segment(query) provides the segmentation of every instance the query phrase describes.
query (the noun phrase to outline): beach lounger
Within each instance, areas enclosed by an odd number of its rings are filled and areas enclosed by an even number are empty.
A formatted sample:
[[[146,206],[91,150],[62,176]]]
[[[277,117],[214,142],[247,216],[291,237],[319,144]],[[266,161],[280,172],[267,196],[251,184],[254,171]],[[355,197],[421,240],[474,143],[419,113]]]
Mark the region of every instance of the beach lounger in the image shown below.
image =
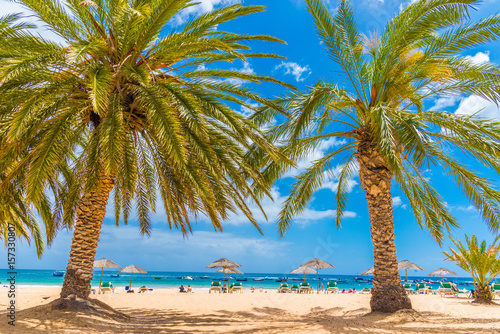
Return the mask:
[[[145,286],[141,286],[139,290],[139,293],[143,292],[142,293],[148,292],[149,289]]]
[[[309,283],[300,283],[299,293],[305,292],[303,293],[309,293],[313,291],[313,290],[309,285]]]
[[[212,290],[213,291],[219,291],[217,292],[221,293],[223,292],[223,288],[221,282],[212,282],[211,285],[209,292],[210,294]]]
[[[459,294],[463,294],[469,297],[469,290],[468,292],[465,288],[461,290],[456,287],[456,286],[452,284],[452,291],[454,295],[458,298],[461,295]]]
[[[493,283],[491,286],[491,291],[494,299],[496,296],[500,296],[500,283]]]
[[[114,293],[115,291],[115,289],[110,282],[102,282],[100,287],[100,291],[104,294],[105,292],[109,292]]]
[[[241,294],[243,292],[243,288],[242,283],[236,282],[238,283],[235,283],[231,284],[230,289],[231,292],[238,291],[240,291]]]
[[[453,295],[455,294],[452,289],[452,284],[449,282],[440,282],[441,286],[438,289],[438,294],[439,292],[440,296],[449,295]]]
[[[278,291],[279,293],[286,292],[290,291],[290,288],[288,284],[286,283],[280,284],[280,287],[278,289]]]
[[[292,285],[291,287],[291,291],[294,292],[299,292],[299,285]]]
[[[338,292],[339,290],[338,286],[337,288],[337,283],[335,282],[328,282],[327,285],[327,290],[326,288],[325,293],[328,293],[330,291],[334,292]]]
[[[421,283],[417,283],[415,292],[418,294],[423,294],[421,293],[427,294],[429,293],[429,289],[428,288],[425,284]]]
[[[404,284],[403,286],[405,290],[407,293],[408,294],[412,294],[416,291],[412,288],[411,289],[411,284]]]
[[[368,293],[369,294],[371,293],[371,289],[369,288],[364,288],[359,292],[362,294]]]

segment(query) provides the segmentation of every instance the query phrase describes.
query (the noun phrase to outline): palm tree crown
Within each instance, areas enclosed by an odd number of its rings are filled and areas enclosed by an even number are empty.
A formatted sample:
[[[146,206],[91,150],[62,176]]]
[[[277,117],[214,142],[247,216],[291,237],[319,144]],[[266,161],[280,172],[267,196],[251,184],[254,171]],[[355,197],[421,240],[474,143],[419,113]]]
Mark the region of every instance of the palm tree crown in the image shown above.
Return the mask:
[[[245,160],[244,151],[252,143],[256,143],[275,157],[280,156],[254,124],[229,107],[234,103],[252,108],[251,100],[273,107],[273,103],[255,94],[251,90],[228,79],[280,82],[273,79],[239,71],[208,68],[209,64],[222,61],[246,60],[250,57],[278,57],[270,54],[251,53],[245,42],[255,40],[281,42],[273,37],[261,35],[242,35],[216,30],[218,24],[264,10],[261,6],[243,6],[239,4],[221,8],[191,20],[182,28],[165,31],[169,20],[180,11],[196,3],[188,0],[118,1],[67,1],[65,8],[57,1],[26,0],[22,3],[34,12],[54,32],[64,39],[64,45],[35,37],[28,32],[10,40],[2,51],[2,95],[17,102],[16,108],[4,109],[3,116],[10,121],[9,141],[30,141],[31,151],[17,168],[27,170],[26,185],[29,198],[35,200],[42,196],[45,184],[63,174],[66,184],[59,196],[59,211],[65,225],[72,225],[79,196],[96,187],[102,174],[114,178],[114,200],[117,224],[121,214],[126,223],[134,203],[143,233],[149,233],[149,213],[156,207],[158,187],[165,207],[169,224],[186,232],[190,227],[189,218],[204,213],[211,219],[216,229],[222,229],[220,221],[239,208],[255,223],[242,198],[253,193],[247,185],[246,176],[261,185],[260,175]],[[70,161],[71,170],[60,165]]]

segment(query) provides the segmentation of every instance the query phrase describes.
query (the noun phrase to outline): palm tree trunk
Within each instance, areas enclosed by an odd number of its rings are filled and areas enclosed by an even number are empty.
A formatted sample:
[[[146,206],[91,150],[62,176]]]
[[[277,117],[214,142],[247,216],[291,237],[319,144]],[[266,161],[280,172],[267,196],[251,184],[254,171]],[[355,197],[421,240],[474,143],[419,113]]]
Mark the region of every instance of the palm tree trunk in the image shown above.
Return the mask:
[[[77,221],[76,221],[69,259],[64,280],[61,296],[63,298],[73,295],[80,298],[87,299],[90,293],[90,287],[93,274],[93,265],[95,258],[96,249],[98,244],[102,222],[106,212],[106,207],[109,196],[114,184],[114,178],[107,176],[101,178],[101,183],[98,189],[83,196],[79,201],[77,209]]]
[[[372,294],[370,304],[372,312],[394,312],[401,309],[412,309],[411,302],[401,284],[394,240],[394,229],[392,199],[390,191],[391,187],[392,173],[389,167],[380,154],[370,135],[366,135],[367,139],[359,141],[357,156],[360,167],[360,178],[362,185],[366,192],[371,225],[371,236],[373,244],[374,258],[374,277]]]

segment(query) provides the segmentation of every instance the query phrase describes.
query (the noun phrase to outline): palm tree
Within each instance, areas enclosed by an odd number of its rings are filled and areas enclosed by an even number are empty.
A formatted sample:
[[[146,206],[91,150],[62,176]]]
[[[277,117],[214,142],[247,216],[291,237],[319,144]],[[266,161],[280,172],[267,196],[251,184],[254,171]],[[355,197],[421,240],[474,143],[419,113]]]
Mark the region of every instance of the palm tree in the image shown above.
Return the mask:
[[[491,228],[497,230],[500,225],[500,195],[491,182],[482,177],[461,162],[454,152],[457,148],[496,172],[500,172],[500,123],[428,108],[430,99],[445,96],[472,93],[494,100],[500,99],[500,69],[492,63],[477,64],[460,55],[462,51],[485,42],[497,39],[500,32],[500,15],[489,17],[476,23],[466,21],[468,9],[477,1],[457,1],[441,0],[419,1],[406,7],[387,24],[381,35],[369,38],[359,33],[349,1],[341,1],[335,14],[331,15],[321,0],[307,0],[308,11],[312,14],[320,38],[330,58],[341,68],[345,84],[337,84],[323,80],[318,82],[305,93],[293,92],[281,98],[279,102],[291,115],[286,122],[276,126],[269,134],[271,140],[284,142],[282,150],[288,157],[296,160],[304,157],[328,139],[336,139],[340,145],[318,160],[296,178],[280,213],[278,222],[280,235],[286,234],[294,216],[302,213],[317,189],[328,179],[337,182],[336,200],[336,223],[339,228],[346,207],[350,177],[358,174],[367,199],[370,218],[375,268],[371,306],[372,311],[393,312],[400,309],[411,308],[411,303],[400,283],[394,238],[393,209],[391,191],[393,181],[402,189],[410,204],[418,224],[429,231],[438,242],[442,241],[444,230],[458,225],[443,200],[424,175],[424,170],[432,166],[442,168],[477,207]],[[266,179],[273,182],[291,167],[285,163],[269,163],[264,172]],[[275,110],[265,108],[253,118],[256,123],[268,120],[276,114]],[[250,152],[253,159],[266,156],[260,149]],[[337,160],[342,163],[338,166],[333,165]]]
[[[59,225],[74,227],[74,234],[61,297],[72,295],[88,299],[93,272],[92,268],[106,206],[112,190],[117,225],[123,219],[126,224],[135,209],[142,234],[150,235],[150,213],[155,210],[159,197],[164,205],[169,228],[180,228],[184,234],[191,230],[191,222],[202,215],[211,220],[215,230],[222,230],[221,222],[231,214],[240,210],[258,227],[245,201],[247,196],[258,202],[248,182],[267,188],[261,175],[247,160],[245,152],[254,143],[276,159],[284,158],[253,122],[231,108],[235,106],[253,108],[251,101],[278,108],[274,103],[255,94],[240,82],[279,81],[238,70],[215,68],[218,62],[246,61],[250,57],[280,58],[274,55],[250,52],[247,42],[256,40],[282,42],[274,37],[263,35],[236,34],[219,30],[225,22],[265,10],[260,6],[243,6],[239,4],[223,7],[193,19],[180,28],[173,28],[172,18],[186,8],[197,4],[190,0],[67,0],[64,7],[57,1],[22,0],[23,4],[51,30],[64,40],[63,45],[27,33],[11,40],[8,47],[0,52],[0,97],[15,101],[15,108],[5,111],[2,117],[10,120],[9,139],[11,143],[26,143],[31,149],[10,174],[8,180],[19,179],[20,173],[25,173],[24,184],[29,201],[39,201],[50,181],[59,180],[63,183],[57,188],[55,213]]]
[[[465,234],[465,246],[460,240],[456,240],[450,237],[452,241],[455,245],[456,249],[449,247],[449,252],[443,252],[447,257],[447,259],[456,262],[461,268],[469,273],[473,279],[475,288],[474,295],[475,299],[474,302],[484,303],[488,303],[492,301],[493,297],[490,287],[491,282],[500,272],[500,235],[494,240],[492,244],[488,246],[484,240],[479,244],[476,236],[474,235],[470,238]]]

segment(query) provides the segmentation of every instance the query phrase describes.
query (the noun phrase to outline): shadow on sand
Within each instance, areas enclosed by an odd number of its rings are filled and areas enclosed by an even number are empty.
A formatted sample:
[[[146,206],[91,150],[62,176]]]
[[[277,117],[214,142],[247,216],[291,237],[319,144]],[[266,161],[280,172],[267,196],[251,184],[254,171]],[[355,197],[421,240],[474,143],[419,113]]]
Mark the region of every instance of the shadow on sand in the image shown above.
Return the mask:
[[[208,314],[196,315],[171,309],[156,310],[152,309],[122,308],[115,310],[100,301],[75,305],[73,303],[65,304],[57,300],[48,304],[24,310],[18,312],[15,327],[7,326],[5,322],[0,323],[0,333],[118,333],[129,334],[170,333],[176,334],[203,333],[315,333],[329,332],[345,334],[350,333],[406,333],[410,334],[435,333],[454,333],[458,334],[475,333],[499,333],[495,328],[500,325],[500,319],[454,318],[439,313],[425,312],[421,313],[411,310],[400,311],[393,314],[369,313],[369,309],[363,308],[346,312],[343,308],[339,307],[329,309],[315,308],[305,315],[292,314],[282,309],[269,307],[255,308],[244,312],[216,311]]]

